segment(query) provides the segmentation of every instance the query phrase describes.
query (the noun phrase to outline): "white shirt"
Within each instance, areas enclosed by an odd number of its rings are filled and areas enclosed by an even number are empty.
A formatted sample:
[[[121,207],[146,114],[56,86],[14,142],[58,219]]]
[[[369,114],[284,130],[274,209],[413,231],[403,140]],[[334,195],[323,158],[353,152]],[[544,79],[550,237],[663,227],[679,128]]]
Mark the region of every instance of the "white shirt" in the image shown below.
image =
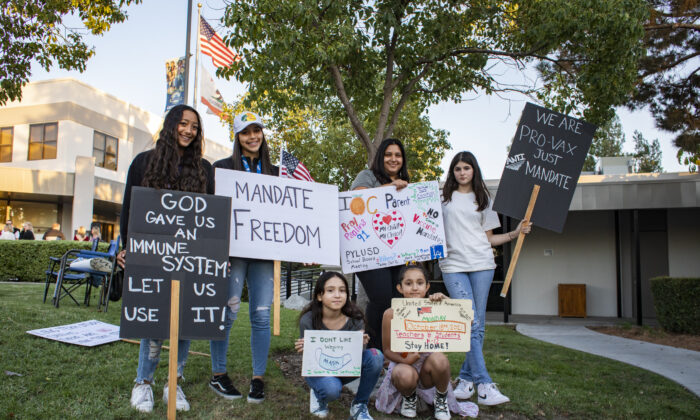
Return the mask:
[[[478,213],[475,193],[461,193],[455,190],[449,203],[442,203],[442,208],[448,256],[439,260],[440,269],[446,273],[469,272],[494,269],[496,266],[492,249],[485,232],[500,227],[500,223],[497,213],[492,210],[492,204],[490,200],[488,206],[482,211]]]

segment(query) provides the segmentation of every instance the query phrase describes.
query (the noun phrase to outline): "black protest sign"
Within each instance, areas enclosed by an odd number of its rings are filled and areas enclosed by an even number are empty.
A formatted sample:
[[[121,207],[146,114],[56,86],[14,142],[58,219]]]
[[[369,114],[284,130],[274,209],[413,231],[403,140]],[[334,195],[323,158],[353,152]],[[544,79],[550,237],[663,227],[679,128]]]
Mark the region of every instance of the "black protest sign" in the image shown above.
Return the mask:
[[[169,338],[171,280],[180,280],[180,330],[179,335],[181,339],[223,339],[228,297],[228,278],[227,274],[231,204],[230,198],[211,195],[137,187],[132,190],[122,308],[120,327],[120,338]]]
[[[539,185],[540,189],[531,220],[534,225],[561,233],[563,229],[574,192],[596,128],[590,123],[529,103],[524,108],[500,181],[493,208],[497,212],[519,219],[523,219],[534,185]]]

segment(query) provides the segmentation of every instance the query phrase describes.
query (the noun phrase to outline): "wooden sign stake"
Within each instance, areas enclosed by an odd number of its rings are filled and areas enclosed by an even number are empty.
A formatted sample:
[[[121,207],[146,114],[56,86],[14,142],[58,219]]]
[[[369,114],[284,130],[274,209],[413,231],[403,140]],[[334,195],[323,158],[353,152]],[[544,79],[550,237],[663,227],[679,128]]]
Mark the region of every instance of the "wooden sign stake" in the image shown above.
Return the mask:
[[[273,333],[276,337],[280,335],[280,305],[281,283],[281,261],[277,260],[274,260],[274,274],[273,278],[274,283],[273,288],[273,304],[274,308],[273,319]]]
[[[505,298],[507,294],[515,269],[521,248],[525,238],[525,234],[521,231],[519,234],[514,252],[510,262],[508,270],[500,296]],[[524,217],[523,222],[529,222],[533,211],[540,187],[539,185],[535,184],[533,188],[526,212]]]
[[[169,337],[170,341],[169,362],[168,398],[167,416],[168,420],[174,420],[176,416],[177,375],[177,371],[179,328],[179,311],[180,289],[180,284],[179,280],[172,280],[171,285],[170,324],[170,333]]]

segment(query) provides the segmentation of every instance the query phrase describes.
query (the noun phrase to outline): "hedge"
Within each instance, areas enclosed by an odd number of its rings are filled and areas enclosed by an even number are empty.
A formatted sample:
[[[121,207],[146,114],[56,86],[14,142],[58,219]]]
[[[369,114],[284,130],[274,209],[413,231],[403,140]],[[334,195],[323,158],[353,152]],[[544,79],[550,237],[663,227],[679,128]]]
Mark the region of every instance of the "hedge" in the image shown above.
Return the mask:
[[[658,321],[665,330],[677,333],[700,334],[700,278],[673,278],[664,276],[651,279],[651,288]]]
[[[50,257],[60,257],[70,249],[90,249],[93,243],[82,241],[70,241],[14,240],[1,240],[0,245],[0,281],[15,280],[30,282],[44,281],[46,271]],[[109,243],[99,243],[98,250],[104,252],[108,250]]]

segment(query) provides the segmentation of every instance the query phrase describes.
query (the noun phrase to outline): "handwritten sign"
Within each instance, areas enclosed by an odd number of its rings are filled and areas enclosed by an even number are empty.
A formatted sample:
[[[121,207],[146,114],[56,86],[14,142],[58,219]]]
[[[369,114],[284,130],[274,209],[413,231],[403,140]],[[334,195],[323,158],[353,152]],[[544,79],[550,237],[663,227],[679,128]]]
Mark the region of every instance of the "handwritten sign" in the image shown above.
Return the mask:
[[[171,280],[176,279],[181,281],[180,314],[180,339],[223,339],[228,295],[228,250],[230,211],[231,206],[228,198],[202,194],[134,187],[132,192],[124,283],[120,338],[159,338],[164,339],[169,337]]]
[[[596,128],[587,122],[528,103],[524,109],[501,178],[493,208],[497,212],[519,219],[523,219],[534,184],[540,185],[540,190],[531,221],[538,226],[561,233],[563,229],[574,192]]]
[[[407,352],[467,352],[470,348],[471,325],[473,318],[472,301],[464,299],[447,299],[437,302],[432,302],[428,299],[393,298],[391,306],[394,314],[391,324],[391,350],[398,353]]]
[[[359,377],[361,373],[363,342],[363,331],[358,331],[305,330],[304,335],[304,349],[302,363],[302,376],[332,376]]]
[[[407,261],[422,261],[445,257],[445,238],[438,186],[436,181],[411,184],[399,192],[394,186],[343,192],[339,194],[340,220],[340,251],[343,272],[348,273],[404,264]]]
[[[110,324],[96,320],[90,320],[71,324],[27,331],[27,333],[40,337],[61,342],[88,347],[92,347],[119,340],[119,326]]]
[[[338,265],[337,219],[337,198],[338,190],[336,186],[231,170],[216,168],[216,194],[232,198],[230,244],[229,255],[238,257]]]

